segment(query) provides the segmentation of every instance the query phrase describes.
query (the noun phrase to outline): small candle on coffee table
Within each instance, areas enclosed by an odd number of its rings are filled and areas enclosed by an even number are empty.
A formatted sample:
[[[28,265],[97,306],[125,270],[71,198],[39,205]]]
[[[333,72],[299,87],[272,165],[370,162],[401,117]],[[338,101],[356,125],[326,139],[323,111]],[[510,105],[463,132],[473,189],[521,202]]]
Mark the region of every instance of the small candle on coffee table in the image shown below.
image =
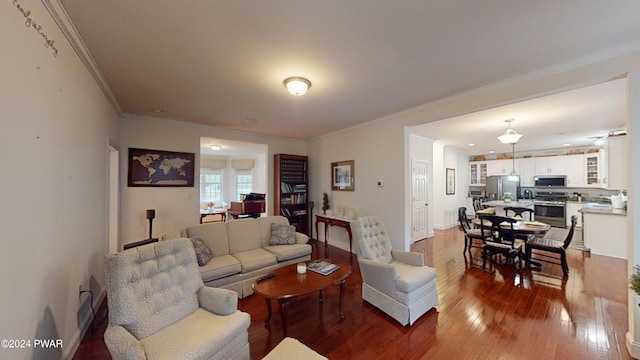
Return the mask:
[[[307,269],[306,263],[302,262],[301,262],[297,264],[297,273],[300,274],[305,274]]]

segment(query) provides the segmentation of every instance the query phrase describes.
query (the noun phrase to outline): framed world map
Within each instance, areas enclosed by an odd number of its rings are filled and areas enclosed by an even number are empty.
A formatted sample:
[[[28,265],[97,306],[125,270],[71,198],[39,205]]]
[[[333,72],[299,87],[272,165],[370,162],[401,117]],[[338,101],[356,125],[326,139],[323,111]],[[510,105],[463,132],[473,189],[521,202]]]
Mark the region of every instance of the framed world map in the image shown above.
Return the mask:
[[[194,187],[195,153],[172,152],[167,151],[133,148],[129,148],[128,161],[128,187]]]

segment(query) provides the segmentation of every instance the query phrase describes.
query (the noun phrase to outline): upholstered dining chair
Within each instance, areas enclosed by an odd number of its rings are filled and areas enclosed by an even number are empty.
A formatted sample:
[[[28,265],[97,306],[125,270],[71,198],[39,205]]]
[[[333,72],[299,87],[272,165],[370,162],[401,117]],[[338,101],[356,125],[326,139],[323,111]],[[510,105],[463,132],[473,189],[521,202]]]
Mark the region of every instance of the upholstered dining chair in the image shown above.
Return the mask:
[[[363,282],[362,287],[362,298],[366,301],[384,312],[404,326],[411,325],[422,315],[438,304],[438,296],[436,286],[436,269],[425,265],[423,254],[412,252],[392,250],[392,244],[381,217],[364,217],[350,223],[352,233],[356,243],[356,251]]]
[[[183,238],[169,241],[163,241],[129,249],[118,253],[107,255],[105,259],[106,285],[108,304],[109,323],[103,337],[111,356],[115,359],[250,359],[250,352],[248,340],[249,314],[237,310],[237,292],[225,289],[204,287],[192,243],[190,239]]]
[[[565,277],[569,275],[569,270],[566,257],[566,252],[568,247],[572,241],[577,221],[577,216],[574,214],[571,218],[571,226],[564,239],[559,239],[549,231],[543,238],[535,237],[530,237],[525,246],[526,255],[526,259],[529,264],[532,261],[539,261],[561,265]]]
[[[516,258],[522,269],[522,241],[516,239],[515,235],[514,226],[517,220],[512,218],[499,216],[483,216],[481,219],[481,234],[483,238],[483,270],[485,267],[486,261],[491,259],[494,255],[499,254],[503,255],[513,266],[513,270],[516,271]]]
[[[472,228],[466,214],[466,207],[459,207],[458,212],[458,217],[459,223],[463,231],[464,235],[464,245],[463,254],[468,250],[471,254],[471,248],[482,248],[482,239],[483,239],[480,228]]]

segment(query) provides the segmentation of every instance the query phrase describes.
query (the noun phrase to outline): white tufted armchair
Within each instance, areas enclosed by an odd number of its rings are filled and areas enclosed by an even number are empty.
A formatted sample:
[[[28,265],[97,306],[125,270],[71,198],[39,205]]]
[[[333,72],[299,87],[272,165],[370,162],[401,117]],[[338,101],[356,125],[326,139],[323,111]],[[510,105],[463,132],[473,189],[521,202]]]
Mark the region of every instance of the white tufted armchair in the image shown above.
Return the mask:
[[[109,322],[104,337],[108,349],[114,359],[250,359],[248,328],[250,324],[250,315],[237,310],[237,294],[232,290],[204,287],[191,241],[183,238],[136,247],[111,255],[107,255],[105,259]]]
[[[404,326],[411,325],[422,315],[438,304],[438,298],[435,280],[436,276],[436,269],[424,265],[424,259],[423,254],[411,252],[392,250],[390,239],[381,218],[377,217],[365,217],[351,223],[351,229],[356,242],[356,250],[363,281],[362,290],[363,299],[386,313]]]

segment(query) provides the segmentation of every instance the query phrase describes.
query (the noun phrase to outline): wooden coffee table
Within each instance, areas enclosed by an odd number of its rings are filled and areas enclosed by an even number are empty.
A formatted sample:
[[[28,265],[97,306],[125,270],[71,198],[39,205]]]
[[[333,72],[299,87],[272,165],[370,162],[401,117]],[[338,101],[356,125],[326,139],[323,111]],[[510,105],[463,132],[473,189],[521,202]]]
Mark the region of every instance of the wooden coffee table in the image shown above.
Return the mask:
[[[351,274],[352,268],[350,264],[330,259],[320,259],[335,264],[340,267],[328,275],[324,275],[308,270],[305,274],[299,275],[296,270],[297,264],[291,264],[274,270],[270,273],[276,274],[276,276],[265,280],[255,282],[252,286],[255,293],[265,298],[268,311],[268,316],[264,323],[268,325],[272,314],[271,303],[271,299],[278,299],[283,327],[283,335],[287,336],[287,326],[286,322],[287,310],[290,299],[306,294],[319,291],[319,300],[323,301],[322,290],[332,285],[340,285],[339,306],[339,310],[341,318],[345,318],[342,308],[346,278]]]

